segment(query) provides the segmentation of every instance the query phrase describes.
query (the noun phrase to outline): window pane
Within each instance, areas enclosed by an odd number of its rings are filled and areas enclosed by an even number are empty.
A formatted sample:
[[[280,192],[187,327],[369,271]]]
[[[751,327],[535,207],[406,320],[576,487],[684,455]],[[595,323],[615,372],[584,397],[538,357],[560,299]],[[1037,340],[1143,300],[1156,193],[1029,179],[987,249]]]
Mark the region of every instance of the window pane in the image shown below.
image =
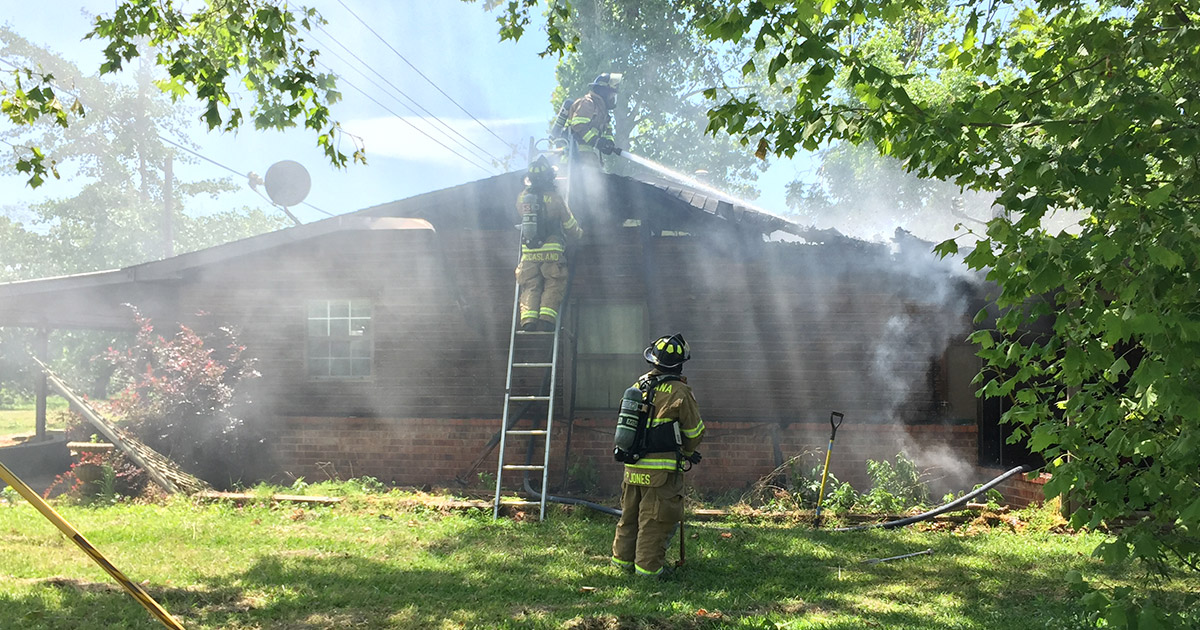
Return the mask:
[[[579,325],[580,343],[579,350],[580,354],[607,354],[640,353],[648,342],[644,329],[644,306],[640,304],[598,304],[581,306]]]
[[[351,361],[348,359],[335,358],[330,360],[330,375],[335,377],[340,376],[352,376],[352,368]]]
[[[359,359],[357,358],[352,360],[352,370],[353,376],[371,376],[371,359]]]
[[[329,336],[336,338],[344,338],[349,336],[349,324],[351,320],[347,318],[335,318],[329,320]]]
[[[356,339],[350,341],[347,356],[354,358],[370,358],[371,354],[371,345],[369,340],[362,340]]]
[[[317,300],[308,302],[308,318],[326,318],[328,315],[328,301],[322,300]]]
[[[350,329],[349,334],[353,337],[358,337],[365,336],[370,334],[370,323],[372,321],[368,318],[357,318],[357,317],[350,320]]]
[[[364,300],[353,300],[350,304],[350,315],[353,317],[364,317],[369,319],[372,315],[371,302]]]
[[[330,302],[330,317],[349,317],[349,301],[343,300],[336,300]]]
[[[309,376],[329,376],[329,363],[328,359],[320,358],[310,358],[308,362],[308,372]]]
[[[312,358],[327,358],[329,355],[329,341],[322,339],[310,339],[308,342],[308,356]]]
[[[329,344],[329,356],[332,358],[350,358],[350,342],[346,341],[331,341]]]
[[[328,336],[329,332],[328,327],[328,320],[322,319],[308,319],[308,335],[311,337],[323,337]]]
[[[576,381],[577,407],[587,409],[616,409],[625,390],[648,369],[641,355],[648,338],[645,329],[645,306],[639,303],[616,304],[606,303],[584,303],[579,306],[579,350]]]

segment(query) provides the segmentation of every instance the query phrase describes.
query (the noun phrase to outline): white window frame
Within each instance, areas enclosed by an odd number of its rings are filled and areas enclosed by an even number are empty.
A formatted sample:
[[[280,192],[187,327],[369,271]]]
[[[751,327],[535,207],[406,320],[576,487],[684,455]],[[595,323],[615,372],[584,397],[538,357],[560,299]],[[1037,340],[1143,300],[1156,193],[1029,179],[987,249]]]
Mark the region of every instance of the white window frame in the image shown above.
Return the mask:
[[[370,300],[358,298],[310,299],[306,304],[306,335],[305,370],[310,380],[368,380],[374,378],[374,341],[373,330],[374,306]]]

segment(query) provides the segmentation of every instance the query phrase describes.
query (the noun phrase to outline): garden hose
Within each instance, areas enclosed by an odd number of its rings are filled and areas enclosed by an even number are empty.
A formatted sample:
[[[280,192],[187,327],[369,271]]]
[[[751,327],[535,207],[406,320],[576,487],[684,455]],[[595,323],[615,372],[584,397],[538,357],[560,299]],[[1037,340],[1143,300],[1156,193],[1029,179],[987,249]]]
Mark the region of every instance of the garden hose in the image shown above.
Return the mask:
[[[48,520],[58,528],[62,534],[72,541],[87,555],[102,568],[122,587],[166,627],[175,630],[184,630],[183,626],[176,620],[139,585],[128,578],[104,556],[76,529],[62,517],[34,491],[0,461],[0,479],[12,487]]]
[[[842,532],[856,531],[877,528],[891,529],[905,526],[928,519],[934,516],[959,509],[970,500],[982,494],[1015,475],[1030,470],[1030,466],[1022,465],[1011,469],[987,483],[957,499],[932,510],[913,516],[888,522],[848,527],[836,528],[831,531]]]

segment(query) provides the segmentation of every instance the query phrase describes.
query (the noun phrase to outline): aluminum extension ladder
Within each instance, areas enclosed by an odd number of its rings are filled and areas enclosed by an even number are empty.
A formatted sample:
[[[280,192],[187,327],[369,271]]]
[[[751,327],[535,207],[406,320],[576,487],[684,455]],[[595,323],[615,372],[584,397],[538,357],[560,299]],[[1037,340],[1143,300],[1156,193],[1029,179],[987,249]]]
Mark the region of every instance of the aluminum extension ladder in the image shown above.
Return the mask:
[[[501,506],[524,507],[539,506],[539,520],[544,520],[550,456],[550,442],[555,403],[562,314],[557,318],[553,332],[547,331],[528,332],[520,329],[519,283],[514,294],[513,322],[511,331],[496,479],[493,517],[498,519]],[[501,492],[505,472],[519,472],[524,476],[532,472],[541,472],[539,501],[502,499]],[[527,436],[532,440],[541,440],[543,455],[542,463],[506,464],[505,457],[508,436]],[[544,404],[546,409],[544,428],[535,427],[528,429],[515,429],[510,423],[513,407],[518,404],[536,406]],[[514,393],[514,373],[517,369],[523,373],[519,375],[542,373],[542,391]],[[548,360],[528,361],[530,353],[543,358],[549,353]],[[551,347],[545,348],[546,339],[552,336]],[[548,389],[546,387],[545,370],[549,370]],[[529,378],[520,378],[522,382]]]

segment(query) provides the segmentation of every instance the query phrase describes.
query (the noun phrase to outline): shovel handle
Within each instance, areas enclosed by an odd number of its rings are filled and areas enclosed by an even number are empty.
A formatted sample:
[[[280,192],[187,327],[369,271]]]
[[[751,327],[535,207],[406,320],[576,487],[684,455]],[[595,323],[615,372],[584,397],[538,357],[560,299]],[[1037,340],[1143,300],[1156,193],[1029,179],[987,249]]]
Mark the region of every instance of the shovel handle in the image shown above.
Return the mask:
[[[834,411],[831,413],[830,422],[832,431],[831,434],[831,441],[833,441],[834,437],[844,418],[844,414],[840,412]]]

